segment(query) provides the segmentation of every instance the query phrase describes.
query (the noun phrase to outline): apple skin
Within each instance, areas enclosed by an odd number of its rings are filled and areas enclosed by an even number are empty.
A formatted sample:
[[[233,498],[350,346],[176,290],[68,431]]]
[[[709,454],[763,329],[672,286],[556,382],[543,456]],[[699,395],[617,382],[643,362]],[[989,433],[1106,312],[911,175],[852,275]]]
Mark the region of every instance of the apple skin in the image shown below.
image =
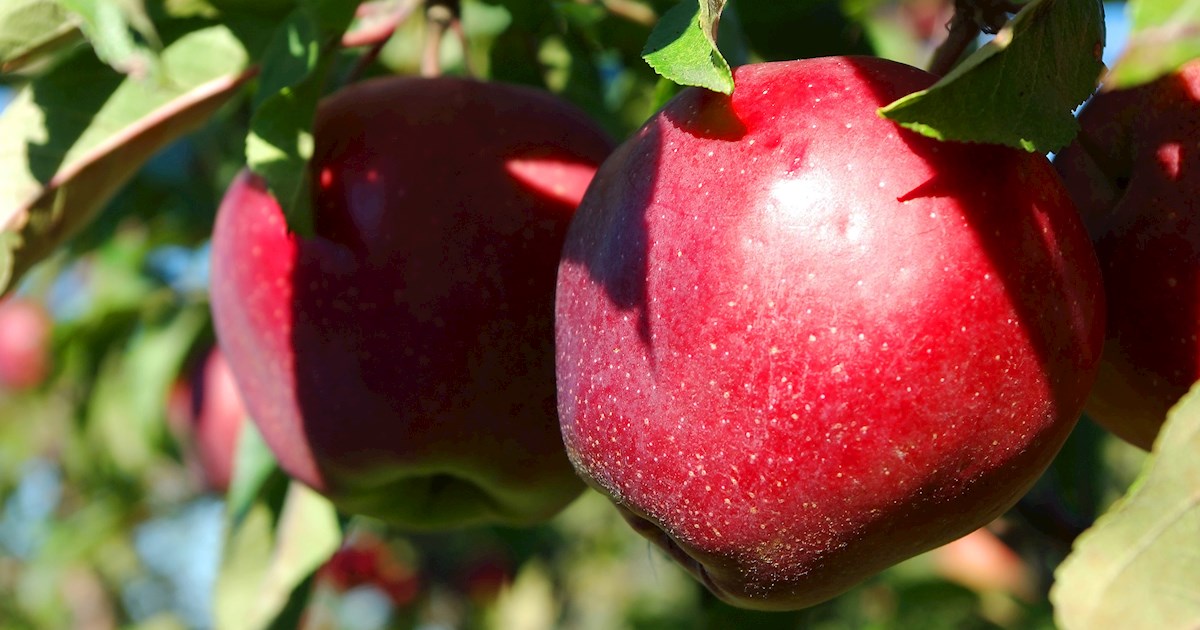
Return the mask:
[[[1112,433],[1143,449],[1150,450],[1168,411],[1200,376],[1200,239],[1200,155],[1194,150],[1200,141],[1200,61],[1192,61],[1173,74],[1137,88],[1098,93],[1080,113],[1081,132],[1076,141],[1055,157],[1055,164],[1092,234],[1109,298],[1107,338],[1097,384],[1085,407],[1089,416]]]
[[[13,391],[26,390],[36,387],[45,380],[50,370],[51,360],[49,347],[53,324],[50,315],[41,303],[23,297],[9,297],[0,302],[0,389]]]
[[[218,493],[226,493],[232,481],[240,433],[247,416],[247,412],[228,362],[218,348],[213,348],[205,356],[186,390],[188,398],[187,422],[182,431],[189,449],[195,458],[206,488]]]
[[[827,600],[892,564],[955,539],[986,524],[1013,504],[1043,472],[1073,427],[1094,378],[1103,336],[1103,296],[1098,266],[1083,226],[1052,167],[1043,157],[995,146],[942,143],[913,134],[875,115],[878,107],[935,81],[924,71],[877,58],[840,57],[744,66],[736,70],[733,97],[697,90],[684,90],[603,164],[575,216],[559,271],[556,332],[560,422],[569,457],[583,477],[613,500],[634,528],[667,551],[722,600],[749,609],[797,609]]]
[[[527,88],[453,78],[428,79],[391,77],[356,84],[327,99],[316,114],[312,168],[315,236],[288,233],[280,207],[257,177],[243,173],[231,186],[218,212],[213,236],[212,308],[219,344],[228,359],[254,421],[286,473],[330,497],[342,511],[373,516],[398,526],[430,529],[487,523],[526,524],[549,518],[584,488],[563,453],[555,406],[553,324],[555,273],[567,226],[597,166],[611,152],[612,142],[583,112],[552,95]]]

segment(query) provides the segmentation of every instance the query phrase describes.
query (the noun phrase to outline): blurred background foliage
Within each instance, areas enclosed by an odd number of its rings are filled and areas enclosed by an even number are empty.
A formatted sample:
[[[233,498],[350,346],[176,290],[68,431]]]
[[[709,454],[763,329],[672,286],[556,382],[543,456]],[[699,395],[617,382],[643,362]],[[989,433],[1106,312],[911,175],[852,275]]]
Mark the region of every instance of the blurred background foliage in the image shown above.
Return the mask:
[[[194,421],[203,406],[202,373],[213,338],[207,303],[207,239],[222,191],[244,163],[244,142],[250,123],[250,98],[237,98],[200,130],[169,146],[144,166],[81,234],[28,275],[0,312],[0,629],[213,628],[216,590],[230,524],[225,499],[199,455]],[[527,530],[494,528],[414,536],[359,517],[348,521],[342,547],[302,588],[288,619],[307,628],[683,629],[688,628],[1036,628],[1053,626],[1047,594],[1053,569],[1069,550],[1071,541],[1128,487],[1143,457],[1084,421],[1036,490],[986,532],[897,566],[832,602],[798,613],[753,613],[724,606],[625,525],[606,500],[590,491],[552,522]],[[468,51],[452,36],[443,42],[445,70],[546,87],[584,107],[616,137],[628,135],[670,93],[639,57],[654,18],[673,3],[667,0],[509,2],[473,0],[462,3]],[[721,47],[732,63],[846,53],[878,54],[925,66],[952,8],[945,0],[861,0],[793,2],[741,0],[731,3],[723,20]],[[371,64],[362,66],[360,50],[339,56],[330,87],[367,75],[417,72],[424,26],[418,11],[400,27]],[[1123,28],[1123,4],[1109,5],[1109,54],[1119,51]],[[278,2],[255,9],[269,13]]]

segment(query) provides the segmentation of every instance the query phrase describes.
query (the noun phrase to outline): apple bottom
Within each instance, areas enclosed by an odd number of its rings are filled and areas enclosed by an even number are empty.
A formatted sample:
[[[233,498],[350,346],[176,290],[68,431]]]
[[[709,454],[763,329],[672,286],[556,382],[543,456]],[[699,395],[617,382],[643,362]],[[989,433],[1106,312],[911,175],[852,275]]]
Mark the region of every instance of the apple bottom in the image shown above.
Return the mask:
[[[393,467],[385,473],[378,471],[371,473],[360,470],[342,473],[326,469],[326,485],[319,489],[333,500],[340,510],[353,514],[363,514],[412,530],[433,530],[459,528],[495,523],[516,526],[532,525],[550,518],[579,494],[580,486],[577,479],[566,479],[556,484],[517,483],[483,471],[471,472],[463,470],[402,470]]]
[[[1045,457],[1023,456],[1005,466],[992,480],[980,480],[971,484],[948,506],[935,499],[936,491],[916,493],[931,497],[926,503],[917,502],[906,509],[878,512],[873,519],[863,519],[854,532],[813,532],[815,535],[839,539],[824,549],[801,550],[802,559],[763,558],[737,549],[754,545],[729,541],[725,547],[705,549],[650,516],[598,486],[593,487],[611,499],[624,519],[637,533],[656,545],[720,600],[735,607],[767,611],[790,611],[810,607],[831,600],[893,565],[959,539],[999,518],[1026,493],[1039,475],[1030,476],[1030,470],[1043,471],[1050,463]],[[1031,479],[997,502],[997,493],[1004,491],[995,477]],[[963,513],[980,514],[978,519],[963,521]]]

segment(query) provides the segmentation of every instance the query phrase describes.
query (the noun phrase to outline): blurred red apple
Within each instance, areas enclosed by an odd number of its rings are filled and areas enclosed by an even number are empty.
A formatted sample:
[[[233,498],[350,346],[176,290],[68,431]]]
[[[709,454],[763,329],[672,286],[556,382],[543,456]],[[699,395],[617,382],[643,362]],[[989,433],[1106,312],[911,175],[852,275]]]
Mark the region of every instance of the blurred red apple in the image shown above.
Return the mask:
[[[943,577],[980,593],[993,592],[1005,592],[1029,601],[1035,597],[1035,577],[1030,568],[1018,554],[987,528],[981,528],[930,552],[936,570]]]
[[[567,239],[559,274],[556,335],[560,417],[568,454],[580,473],[615,502],[635,529],[663,547],[719,597],[740,607],[793,610],[827,600],[894,563],[963,536],[1009,509],[1043,472],[1072,430],[1092,384],[1103,339],[1103,299],[1098,265],[1077,212],[1045,157],[997,146],[940,142],[905,130],[875,114],[879,106],[933,83],[935,76],[880,58],[827,58],[740,67],[732,97],[696,89],[683,91],[605,162],[583,201]]]
[[[371,515],[400,526],[435,528],[490,522],[526,524],[553,516],[583,489],[564,455],[555,412],[553,325],[555,272],[567,226],[596,167],[611,150],[610,140],[586,115],[553,95],[521,87],[453,78],[384,78],[350,86],[323,103],[315,121],[312,169],[315,235],[303,238],[287,230],[281,209],[258,178],[244,173],[234,182],[219,209],[213,239],[212,308],[219,340],[263,437],[289,474],[330,497],[343,511]]]
[[[1168,411],[1200,377],[1200,119],[1200,59],[1163,78],[1137,88],[1098,93],[1080,113],[1081,132],[1075,143],[1057,155],[1054,161],[1092,234],[1102,269],[1108,301],[1108,331],[1099,378],[1086,407],[1089,416],[1121,438],[1149,450]]]
[[[337,592],[343,592],[359,586],[373,586],[386,594],[393,605],[403,606],[412,602],[419,593],[420,583],[416,568],[393,552],[387,542],[378,536],[362,530],[356,530],[319,570],[318,579],[322,580]]]
[[[21,390],[35,387],[43,382],[50,370],[50,338],[53,324],[50,315],[41,303],[22,297],[9,297],[0,302],[0,388],[11,390]]]
[[[176,383],[168,397],[168,416],[173,430],[184,445],[188,458],[192,460],[205,487],[219,493],[227,492],[232,480],[239,436],[247,414],[235,381],[227,362],[219,349],[213,347],[185,379]]]

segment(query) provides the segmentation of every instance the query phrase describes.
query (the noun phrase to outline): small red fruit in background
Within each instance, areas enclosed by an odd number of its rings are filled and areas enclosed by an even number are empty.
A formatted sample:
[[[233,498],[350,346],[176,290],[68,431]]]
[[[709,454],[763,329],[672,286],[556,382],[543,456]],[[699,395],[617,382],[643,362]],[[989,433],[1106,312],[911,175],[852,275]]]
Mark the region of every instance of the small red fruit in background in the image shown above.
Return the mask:
[[[51,360],[49,347],[53,324],[50,315],[41,303],[22,297],[9,297],[0,302],[0,388],[12,391],[32,388],[42,383],[50,372]]]
[[[1003,592],[1011,594],[1027,601],[1033,601],[1036,596],[1034,572],[1017,553],[987,528],[981,528],[934,550],[931,554],[936,571],[943,577],[980,593]]]
[[[280,206],[256,177],[244,173],[233,183],[219,209],[213,238],[212,309],[219,340],[261,433],[287,473],[329,496],[345,512],[367,514],[401,526],[435,528],[490,522],[526,524],[553,516],[583,489],[563,452],[555,408],[553,329],[555,273],[566,228],[596,167],[611,150],[611,141],[585,114],[552,95],[527,88],[453,78],[383,78],[350,86],[322,103],[315,122],[312,160],[314,236],[304,238],[288,232]]]
[[[318,578],[338,592],[344,592],[360,586],[372,586],[379,589],[388,596],[390,602],[396,606],[403,606],[412,602],[419,593],[420,583],[416,567],[397,555],[384,539],[365,531],[360,530],[353,533],[325,564],[319,569]]]
[[[1149,451],[1168,411],[1200,377],[1200,145],[1200,61],[1192,61],[1174,73],[1137,88],[1098,93],[1082,110],[1078,118],[1082,128],[1076,141],[1056,156],[1055,163],[1082,214],[1096,245],[1108,298],[1108,333],[1098,380],[1086,407],[1089,416],[1124,440]]]
[[[877,107],[934,83],[929,73],[878,58],[827,58],[739,67],[733,97],[690,88],[676,97],[602,165],[572,224],[559,273],[556,332],[560,419],[569,456],[583,477],[612,498],[634,528],[664,548],[719,597],[740,607],[793,610],[827,600],[894,563],[963,536],[1009,509],[1043,472],[1071,431],[1092,385],[1103,339],[1103,301],[1099,269],[1082,223],[1046,158],[997,146],[937,142],[878,117]]]
[[[218,348],[213,348],[206,353],[200,363],[192,369],[187,378],[178,382],[169,395],[168,410],[172,428],[183,444],[189,458],[206,488],[218,493],[227,493],[232,480],[242,425],[247,419],[247,413],[237,386],[227,362]]]

